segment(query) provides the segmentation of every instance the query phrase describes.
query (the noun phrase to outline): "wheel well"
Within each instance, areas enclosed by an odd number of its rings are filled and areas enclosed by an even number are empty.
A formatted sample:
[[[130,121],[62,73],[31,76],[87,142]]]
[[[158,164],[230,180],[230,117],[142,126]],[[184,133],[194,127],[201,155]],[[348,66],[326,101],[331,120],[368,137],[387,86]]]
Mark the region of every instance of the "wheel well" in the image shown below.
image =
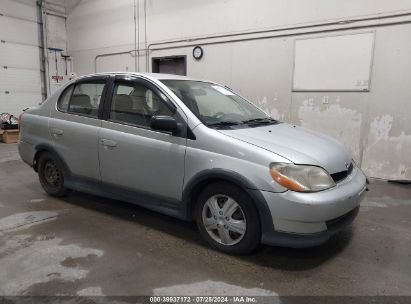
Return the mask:
[[[45,149],[41,149],[37,151],[34,157],[33,164],[33,169],[36,171],[34,172],[38,172],[38,161],[41,154],[45,152],[47,152],[49,151]]]
[[[194,185],[186,198],[187,202],[187,216],[189,220],[194,220],[195,218],[195,214],[197,201],[198,197],[203,189],[209,185],[215,183],[222,182],[229,183],[238,187],[244,190],[245,190],[243,186],[240,184],[232,181],[232,180],[219,177],[217,178],[210,178],[203,180],[202,180]]]
[[[57,162],[58,162],[62,169],[66,177],[67,176],[70,174],[70,170],[68,170],[68,168],[66,164],[55,150],[51,148],[47,147],[39,147],[39,148],[34,157],[33,163],[33,167],[36,172],[38,171],[38,161],[40,156],[44,153],[49,153],[54,156]]]

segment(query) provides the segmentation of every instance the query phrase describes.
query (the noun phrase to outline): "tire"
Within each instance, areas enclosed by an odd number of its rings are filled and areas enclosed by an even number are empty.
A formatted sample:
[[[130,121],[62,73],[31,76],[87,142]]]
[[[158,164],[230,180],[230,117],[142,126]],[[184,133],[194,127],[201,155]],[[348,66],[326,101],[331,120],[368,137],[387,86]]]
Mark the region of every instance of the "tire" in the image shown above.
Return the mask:
[[[208,185],[200,194],[197,201],[196,216],[196,222],[202,236],[213,248],[226,253],[236,255],[244,255],[252,252],[259,246],[261,237],[261,227],[258,212],[254,203],[250,197],[245,191],[231,183],[225,182],[219,182]]]
[[[38,174],[40,182],[42,186],[46,193],[52,196],[57,197],[64,197],[71,191],[64,186],[64,176],[62,167],[60,161],[52,154],[48,152],[44,152],[39,156],[38,163]]]

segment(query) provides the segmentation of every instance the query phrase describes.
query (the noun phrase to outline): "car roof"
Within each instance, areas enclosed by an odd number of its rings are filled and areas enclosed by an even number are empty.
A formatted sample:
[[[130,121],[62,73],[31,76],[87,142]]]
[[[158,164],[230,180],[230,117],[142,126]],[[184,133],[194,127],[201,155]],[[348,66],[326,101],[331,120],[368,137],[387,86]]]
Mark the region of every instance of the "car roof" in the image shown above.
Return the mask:
[[[205,81],[207,80],[202,80],[191,78],[190,77],[171,74],[153,73],[147,73],[127,72],[108,72],[104,73],[96,73],[82,76],[78,77],[78,79],[96,76],[117,75],[121,75],[140,76],[153,79],[160,80],[186,80],[201,81]]]

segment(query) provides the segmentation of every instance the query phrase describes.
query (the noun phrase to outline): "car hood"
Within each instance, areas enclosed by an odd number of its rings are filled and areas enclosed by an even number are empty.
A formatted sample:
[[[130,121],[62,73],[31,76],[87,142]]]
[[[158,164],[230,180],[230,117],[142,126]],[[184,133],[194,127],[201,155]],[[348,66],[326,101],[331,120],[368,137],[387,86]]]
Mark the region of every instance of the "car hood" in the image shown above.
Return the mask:
[[[327,136],[296,126],[284,123],[274,125],[231,130],[220,130],[220,132],[226,135],[251,144],[270,151],[283,157],[288,159],[295,164],[304,164],[320,166],[327,170],[331,174],[347,170],[348,165],[351,163],[352,159],[350,155],[339,142]]]

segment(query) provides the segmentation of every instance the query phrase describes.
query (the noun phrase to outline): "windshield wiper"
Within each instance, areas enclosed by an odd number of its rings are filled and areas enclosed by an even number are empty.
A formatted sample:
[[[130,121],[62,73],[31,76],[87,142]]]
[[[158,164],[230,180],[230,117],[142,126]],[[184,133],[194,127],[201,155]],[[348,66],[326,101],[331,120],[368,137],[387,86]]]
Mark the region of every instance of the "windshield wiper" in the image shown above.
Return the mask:
[[[242,124],[241,122],[233,121],[223,121],[215,123],[207,124],[207,126],[212,127],[228,127],[236,125]]]
[[[244,121],[241,123],[248,124],[256,125],[261,124],[274,124],[278,123],[278,121],[274,119],[270,118],[254,118],[256,119],[252,119]]]

